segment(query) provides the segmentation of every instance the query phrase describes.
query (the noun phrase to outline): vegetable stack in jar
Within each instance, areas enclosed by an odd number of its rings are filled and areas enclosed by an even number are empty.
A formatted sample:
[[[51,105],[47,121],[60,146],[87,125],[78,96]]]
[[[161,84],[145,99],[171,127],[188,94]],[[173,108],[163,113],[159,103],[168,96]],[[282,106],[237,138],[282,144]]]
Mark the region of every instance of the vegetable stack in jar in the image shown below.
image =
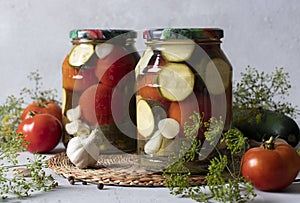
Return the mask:
[[[181,143],[185,140],[184,125],[190,118],[193,113],[197,112],[201,114],[204,122],[213,117],[222,118],[224,123],[224,131],[228,130],[231,125],[232,107],[232,68],[220,46],[223,35],[223,31],[219,29],[211,29],[192,28],[188,29],[160,29],[148,30],[143,33],[146,40],[147,47],[136,68],[137,92],[137,119],[138,141],[138,152],[143,156],[142,163],[149,166],[153,169],[158,169],[165,168],[169,155],[173,153],[178,153],[181,147]],[[204,131],[206,127],[202,126],[196,134],[198,140],[205,141]]]
[[[133,127],[135,122],[135,115],[134,88],[135,84],[134,75],[134,70],[139,58],[134,46],[136,33],[130,30],[87,29],[80,30],[71,30],[70,35],[73,46],[69,54],[66,56],[62,65],[63,79],[63,105],[64,125],[65,133],[63,139],[63,143],[67,146],[70,140],[75,137],[82,136],[86,138],[96,130],[100,140],[98,147],[102,153],[110,153],[133,152],[136,150],[136,146],[135,131]]]

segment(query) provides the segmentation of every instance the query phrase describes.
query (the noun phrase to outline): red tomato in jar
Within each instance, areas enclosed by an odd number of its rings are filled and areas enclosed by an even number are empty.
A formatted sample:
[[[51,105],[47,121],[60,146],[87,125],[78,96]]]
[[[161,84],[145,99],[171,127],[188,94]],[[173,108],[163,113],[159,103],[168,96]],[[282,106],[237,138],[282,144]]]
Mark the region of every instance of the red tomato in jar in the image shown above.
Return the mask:
[[[248,180],[252,182],[257,189],[265,191],[276,191],[284,189],[292,183],[296,177],[300,169],[300,158],[296,151],[289,144],[282,142],[276,142],[270,145],[266,144],[259,147],[252,148],[247,151],[244,156],[242,160],[242,175]]]
[[[112,108],[115,108],[114,112],[117,112],[114,116],[118,118],[117,120],[121,120],[125,116],[124,105],[122,96],[122,92],[117,92],[113,95],[114,89],[106,85],[102,84],[97,84],[99,85],[94,85],[90,87],[86,90],[83,93],[80,97],[79,101],[79,105],[80,105],[83,118],[91,125],[100,125],[100,126],[108,124],[113,124],[114,120],[112,112]],[[116,99],[113,106],[112,104],[112,98]]]
[[[147,73],[147,75],[141,75],[137,81],[137,93],[144,99],[149,99],[157,101],[164,105],[166,109],[168,109],[170,105],[171,102],[168,100],[162,97],[159,91],[159,90],[156,80],[157,82],[157,73]]]
[[[101,59],[98,59],[96,63],[95,74],[97,76],[99,81],[104,84],[111,87],[115,87],[122,78],[127,74],[134,70],[137,61],[133,55],[134,54],[130,53],[121,47],[119,46],[115,46],[112,50],[108,55]]]
[[[57,118],[61,123],[62,121],[62,110],[58,104],[53,101],[38,101],[30,104],[25,108],[21,116],[22,120],[26,120],[24,119],[34,116],[29,114],[32,114],[30,113],[37,114],[44,114],[44,113],[52,115]]]
[[[172,102],[168,110],[168,117],[175,119],[178,123],[179,121],[180,127],[181,135],[184,136],[184,125],[186,122],[190,122],[190,116],[195,112],[201,113],[199,114],[203,116],[202,122],[207,122],[211,116],[211,103],[210,98],[208,95],[196,94],[193,93],[184,100],[179,102]],[[204,139],[204,133],[206,129],[203,124],[201,128],[198,132],[198,138],[203,141]]]
[[[67,55],[62,65],[63,78],[62,79],[63,84],[63,88],[73,91],[82,91],[84,90],[93,84],[94,84],[98,83],[98,79],[95,75],[94,70],[93,68],[86,70],[77,69],[73,67],[69,64],[69,55]]]
[[[27,147],[27,151],[34,153],[45,153],[50,151],[56,147],[59,142],[62,135],[62,126],[59,120],[53,116],[49,114],[38,114],[30,118],[24,120],[18,125],[17,133],[22,133],[25,141],[30,143]]]

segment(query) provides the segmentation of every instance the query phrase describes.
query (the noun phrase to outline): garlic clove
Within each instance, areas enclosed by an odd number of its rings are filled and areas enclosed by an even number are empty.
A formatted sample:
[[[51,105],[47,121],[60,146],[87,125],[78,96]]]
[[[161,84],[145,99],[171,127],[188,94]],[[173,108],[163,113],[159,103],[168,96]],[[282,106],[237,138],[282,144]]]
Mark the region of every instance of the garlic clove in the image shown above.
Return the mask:
[[[80,168],[86,168],[88,165],[88,159],[86,159],[87,155],[88,155],[84,148],[82,146],[80,141],[78,137],[73,137],[69,142],[66,151],[66,153],[71,162],[77,167]]]
[[[80,120],[75,120],[71,122],[66,124],[65,127],[66,130],[68,134],[73,135],[77,132],[78,132],[79,127],[81,122]]]
[[[161,131],[156,131],[152,137],[150,139],[145,145],[144,148],[144,152],[147,154],[152,155],[159,151],[159,150],[161,146],[162,140],[162,136],[160,132]]]
[[[90,126],[89,128],[88,124],[84,123],[80,120],[75,120],[71,122],[66,124],[65,127],[66,130],[68,134],[78,136],[89,136],[90,132]]]
[[[73,164],[79,168],[85,168],[93,166],[97,163],[98,158],[99,154],[99,136],[100,132],[97,128],[92,131],[88,137],[75,137],[70,140],[67,147],[66,152],[68,157]]]
[[[81,115],[81,110],[79,104],[78,106],[72,109],[69,109],[66,113],[66,115],[69,121],[74,121],[80,119]]]
[[[176,137],[179,133],[180,129],[179,123],[174,119],[170,118],[168,118],[160,120],[158,124],[158,128],[161,133],[164,137],[168,139],[172,139]]]
[[[83,144],[84,149],[85,149],[90,156],[95,160],[97,160],[99,155],[99,135],[100,133],[98,129],[97,128],[93,130],[92,129],[91,135],[90,133],[89,137],[85,138]]]
[[[102,59],[109,55],[113,50],[114,46],[113,44],[105,43],[100,43],[102,44],[97,44],[95,47],[95,52],[99,59]]]

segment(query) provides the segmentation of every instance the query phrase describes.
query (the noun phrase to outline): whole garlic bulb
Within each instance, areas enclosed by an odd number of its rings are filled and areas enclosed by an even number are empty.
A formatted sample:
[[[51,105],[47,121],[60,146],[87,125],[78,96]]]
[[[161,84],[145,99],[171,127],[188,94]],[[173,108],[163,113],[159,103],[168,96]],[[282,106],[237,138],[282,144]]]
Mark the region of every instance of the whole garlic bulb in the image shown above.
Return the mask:
[[[66,153],[68,157],[73,164],[79,168],[85,168],[94,166],[96,164],[98,156],[99,156],[98,137],[98,130],[97,128],[92,131],[90,135],[86,137],[82,136],[83,137],[73,137],[69,142],[67,146]]]

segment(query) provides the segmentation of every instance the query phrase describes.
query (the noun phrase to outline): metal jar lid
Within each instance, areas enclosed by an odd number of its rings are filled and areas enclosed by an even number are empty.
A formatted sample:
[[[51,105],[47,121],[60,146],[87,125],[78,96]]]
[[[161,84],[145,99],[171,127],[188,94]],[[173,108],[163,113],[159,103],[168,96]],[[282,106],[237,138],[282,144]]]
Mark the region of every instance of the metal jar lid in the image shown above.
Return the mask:
[[[151,40],[159,40],[178,39],[206,39],[219,40],[224,37],[223,31],[222,29],[216,28],[158,28],[160,29],[155,29],[145,30],[143,34],[144,39]]]
[[[101,39],[108,40],[113,38],[118,37],[126,39],[131,38],[135,38],[137,37],[137,33],[135,31],[131,30],[111,29],[77,29],[70,31],[69,35],[71,39]]]

